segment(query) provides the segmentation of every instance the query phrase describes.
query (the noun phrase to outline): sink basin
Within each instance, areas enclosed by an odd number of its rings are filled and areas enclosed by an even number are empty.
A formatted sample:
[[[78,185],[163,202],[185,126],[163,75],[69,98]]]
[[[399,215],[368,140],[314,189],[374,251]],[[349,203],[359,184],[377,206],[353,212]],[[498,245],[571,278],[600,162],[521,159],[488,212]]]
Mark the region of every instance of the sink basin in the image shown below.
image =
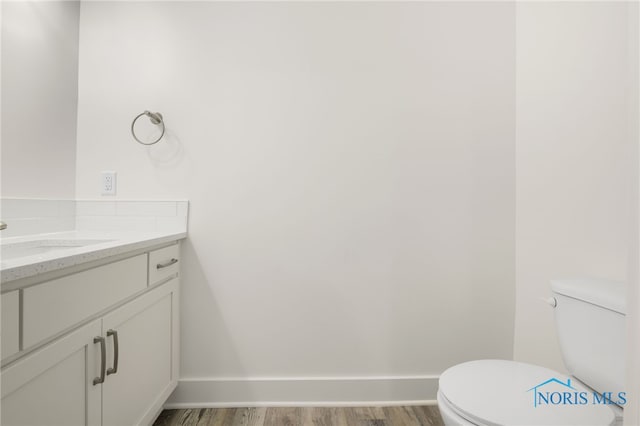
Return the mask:
[[[107,242],[112,240],[69,239],[45,239],[25,242],[4,244],[0,245],[0,260],[6,260],[30,256],[45,254],[53,251],[77,248]]]

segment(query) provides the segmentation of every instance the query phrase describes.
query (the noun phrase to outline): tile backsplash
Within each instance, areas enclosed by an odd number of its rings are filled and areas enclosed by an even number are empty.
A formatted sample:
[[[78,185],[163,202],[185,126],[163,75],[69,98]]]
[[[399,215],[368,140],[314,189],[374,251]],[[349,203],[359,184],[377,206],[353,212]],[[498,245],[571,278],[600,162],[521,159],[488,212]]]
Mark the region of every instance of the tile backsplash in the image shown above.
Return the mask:
[[[54,232],[74,231],[76,225],[75,220],[75,213],[76,205],[74,200],[52,200],[32,199],[2,198],[0,201],[0,219],[7,224],[7,228],[0,234],[4,237],[9,237]]]
[[[101,201],[77,200],[76,205],[76,229],[80,231],[133,231],[150,232],[155,231],[186,232],[188,216],[188,201]]]
[[[76,231],[91,231],[186,232],[188,217],[188,201],[139,201],[125,200],[121,201],[83,200],[56,200],[1,198],[0,203],[0,219],[9,225],[2,232],[2,237],[10,237],[53,232]]]

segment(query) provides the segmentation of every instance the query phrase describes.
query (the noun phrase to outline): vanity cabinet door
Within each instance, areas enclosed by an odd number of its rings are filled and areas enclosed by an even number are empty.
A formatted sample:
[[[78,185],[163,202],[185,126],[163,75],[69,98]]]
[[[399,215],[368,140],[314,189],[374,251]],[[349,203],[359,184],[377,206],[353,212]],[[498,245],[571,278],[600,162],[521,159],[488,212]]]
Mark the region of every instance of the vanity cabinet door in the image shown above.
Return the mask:
[[[103,334],[107,340],[107,376],[102,390],[103,398],[102,425],[107,426],[122,426],[138,424],[150,424],[161,410],[164,403],[177,384],[178,370],[178,279],[176,278],[103,317]]]
[[[101,373],[101,357],[102,353],[100,341],[93,343],[95,338],[101,336],[101,320],[96,320],[47,345],[2,369],[2,379],[1,422],[2,426],[27,425],[55,425],[68,426],[101,424],[101,384],[93,384],[94,378],[99,377]]]
[[[1,343],[0,347],[1,351],[1,358],[4,359],[18,352],[19,350],[19,291],[14,291],[0,295],[1,308],[0,311]]]

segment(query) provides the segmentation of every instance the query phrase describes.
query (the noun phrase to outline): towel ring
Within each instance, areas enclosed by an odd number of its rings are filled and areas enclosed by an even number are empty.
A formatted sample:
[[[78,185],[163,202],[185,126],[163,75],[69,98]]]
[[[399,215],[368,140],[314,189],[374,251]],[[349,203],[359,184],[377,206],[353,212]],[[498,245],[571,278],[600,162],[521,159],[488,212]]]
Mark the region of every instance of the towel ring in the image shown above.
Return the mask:
[[[155,144],[161,140],[164,135],[165,131],[165,125],[163,119],[162,114],[158,112],[154,113],[148,111],[144,111],[144,112],[135,117],[131,125],[131,131],[132,135],[137,142],[144,145],[151,145]],[[155,141],[148,143],[142,141],[136,136],[134,128],[136,121],[144,115],[148,116],[150,120],[153,124],[160,125],[162,126],[162,131],[159,137]]]

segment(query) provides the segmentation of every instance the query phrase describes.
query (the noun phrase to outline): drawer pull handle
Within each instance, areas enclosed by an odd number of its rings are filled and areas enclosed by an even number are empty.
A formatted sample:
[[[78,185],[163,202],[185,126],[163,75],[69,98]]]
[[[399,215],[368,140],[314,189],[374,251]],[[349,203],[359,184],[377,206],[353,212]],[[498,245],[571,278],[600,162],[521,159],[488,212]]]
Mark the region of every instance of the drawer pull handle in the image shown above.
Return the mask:
[[[103,383],[105,379],[106,359],[106,351],[105,338],[100,336],[94,337],[93,344],[100,343],[101,349],[101,370],[100,376],[93,379],[93,386]]]
[[[107,337],[113,336],[114,348],[114,359],[112,368],[107,369],[106,375],[116,374],[118,370],[119,352],[118,334],[117,331],[111,329],[106,332]]]
[[[162,263],[158,263],[157,265],[157,269],[160,269],[168,267],[178,262],[178,259],[174,258],[173,258],[168,261]]]

